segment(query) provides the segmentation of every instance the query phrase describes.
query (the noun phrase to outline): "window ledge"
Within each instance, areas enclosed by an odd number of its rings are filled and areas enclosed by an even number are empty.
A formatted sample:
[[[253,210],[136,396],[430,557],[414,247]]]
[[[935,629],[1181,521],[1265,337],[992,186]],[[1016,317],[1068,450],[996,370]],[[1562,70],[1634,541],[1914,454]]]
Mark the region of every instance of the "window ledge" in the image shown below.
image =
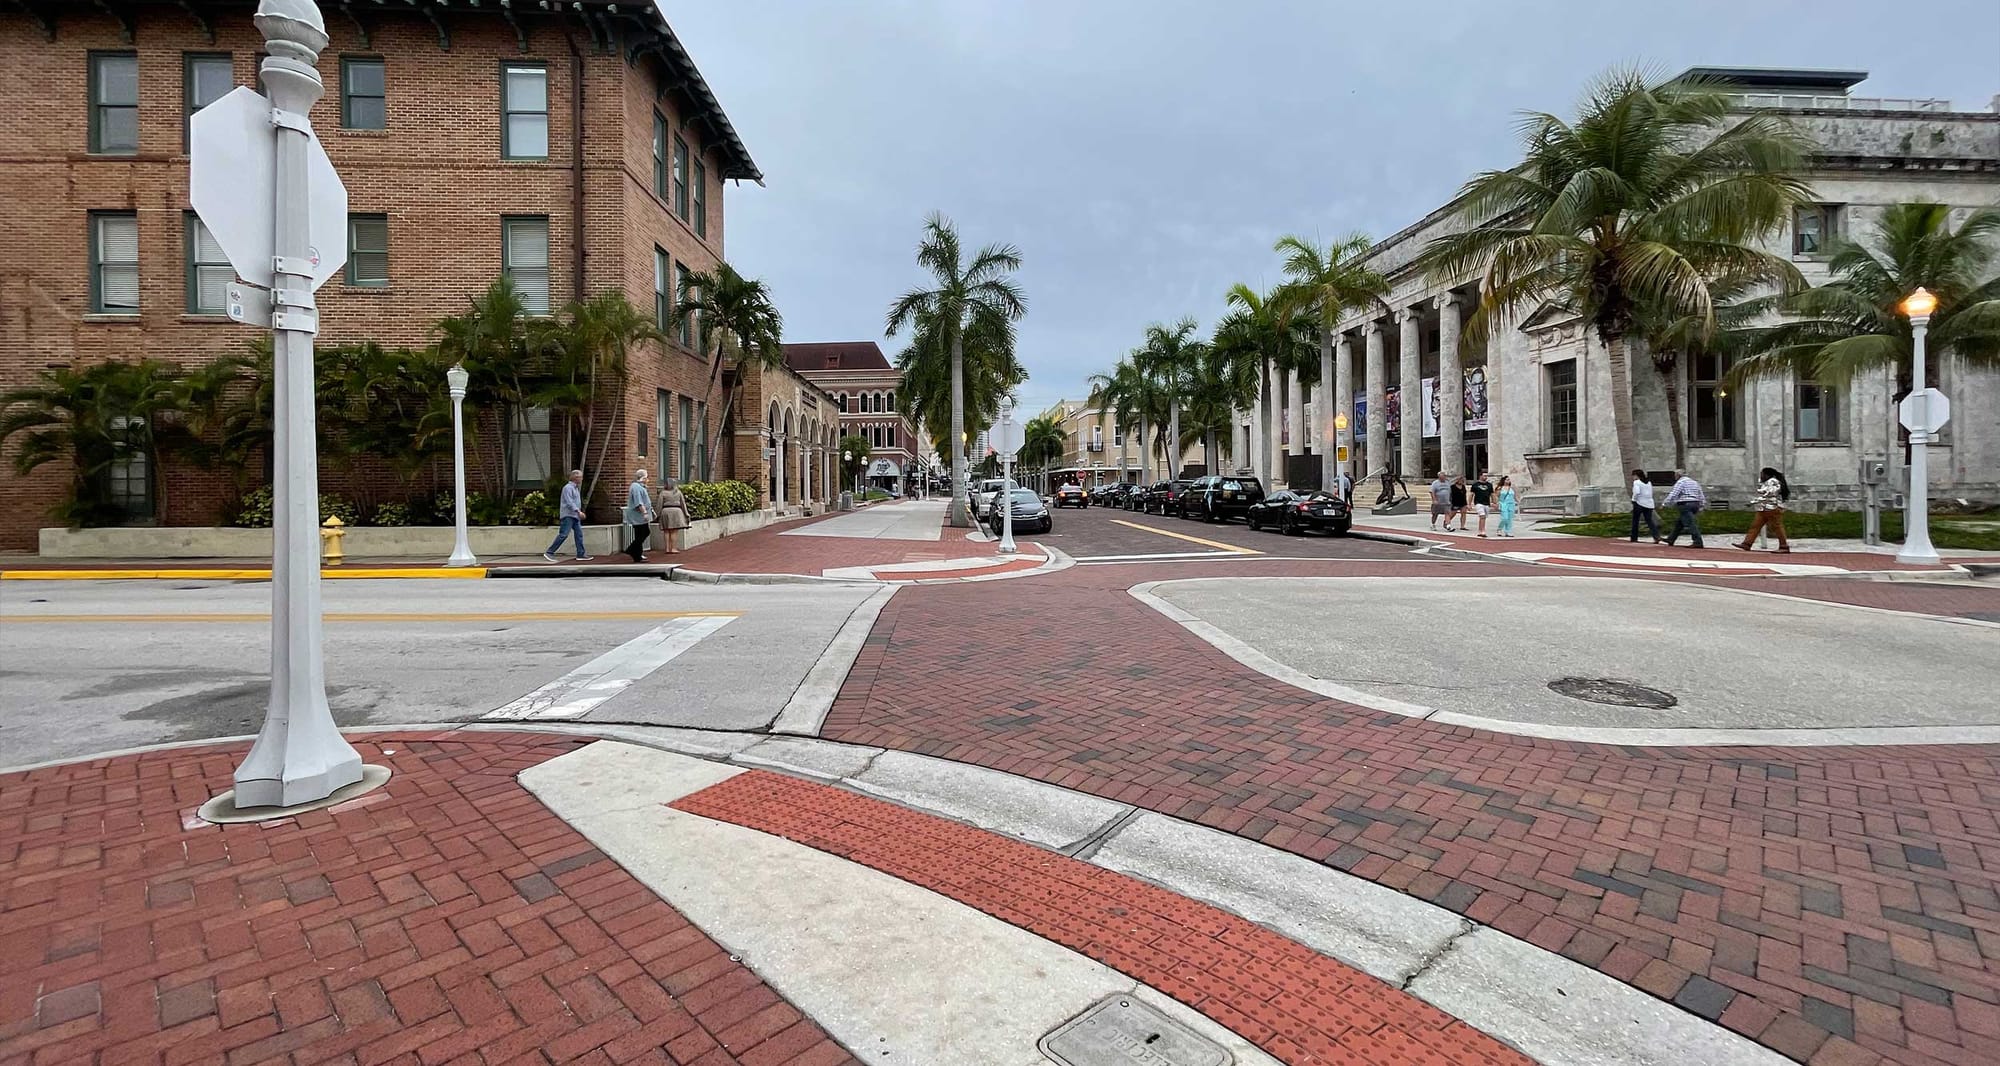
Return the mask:
[[[337,132],[344,135],[371,137],[384,137],[389,135],[392,131],[386,128],[371,128],[336,126]]]
[[[338,291],[344,294],[365,295],[389,295],[397,291],[390,285],[360,285],[344,282],[340,283]]]
[[[1843,440],[1794,440],[1795,446],[1809,448],[1843,448],[1850,447],[1850,442]]]
[[[125,324],[136,325],[140,323],[142,318],[140,313],[91,312],[83,315],[83,321],[87,323],[104,324]]]
[[[1525,453],[1524,458],[1531,460],[1562,460],[1588,457],[1590,453],[1588,447],[1566,447],[1547,449]]]
[[[234,321],[225,314],[206,312],[193,312],[180,315],[177,320],[182,323],[190,324],[230,323]]]
[[[1718,441],[1700,442],[1690,441],[1687,446],[1691,449],[1742,449],[1746,446],[1741,441]]]

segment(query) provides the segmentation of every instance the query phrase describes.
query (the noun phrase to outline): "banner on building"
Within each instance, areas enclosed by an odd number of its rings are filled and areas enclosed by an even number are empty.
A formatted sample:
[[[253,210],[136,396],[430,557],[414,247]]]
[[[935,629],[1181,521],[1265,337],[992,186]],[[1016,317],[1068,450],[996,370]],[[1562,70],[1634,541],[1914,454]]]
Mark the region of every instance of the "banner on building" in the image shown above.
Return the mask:
[[[1421,414],[1422,436],[1427,437],[1439,437],[1441,423],[1439,405],[1440,401],[1437,378],[1427,377],[1421,380],[1421,391],[1422,399]]]
[[[1384,419],[1387,432],[1396,433],[1400,431],[1401,413],[1400,385],[1386,389],[1384,408]]]
[[[1279,415],[1280,437],[1279,442],[1281,446],[1289,446],[1291,442],[1290,410],[1288,406],[1281,408]]]
[[[1464,391],[1463,395],[1464,425],[1467,430],[1484,430],[1488,428],[1488,403],[1486,366],[1466,368],[1464,375]]]

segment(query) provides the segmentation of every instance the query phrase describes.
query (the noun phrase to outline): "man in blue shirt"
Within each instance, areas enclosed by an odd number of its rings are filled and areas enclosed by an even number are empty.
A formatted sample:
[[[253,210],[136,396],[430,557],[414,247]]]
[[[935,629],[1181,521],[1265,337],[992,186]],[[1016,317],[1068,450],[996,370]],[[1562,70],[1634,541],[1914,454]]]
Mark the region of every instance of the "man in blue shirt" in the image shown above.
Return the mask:
[[[1691,533],[1693,547],[1699,549],[1704,547],[1702,536],[1698,522],[1698,514],[1707,504],[1704,488],[1690,473],[1682,472],[1663,501],[1665,506],[1678,508],[1674,527],[1665,540],[1666,545],[1673,546],[1684,529]]]
[[[559,511],[560,528],[557,538],[543,554],[545,561],[553,563],[566,538],[573,534],[575,539],[576,561],[589,561],[592,557],[586,553],[582,528],[582,502],[580,489],[583,478],[582,470],[571,470],[567,481],[561,489]]]

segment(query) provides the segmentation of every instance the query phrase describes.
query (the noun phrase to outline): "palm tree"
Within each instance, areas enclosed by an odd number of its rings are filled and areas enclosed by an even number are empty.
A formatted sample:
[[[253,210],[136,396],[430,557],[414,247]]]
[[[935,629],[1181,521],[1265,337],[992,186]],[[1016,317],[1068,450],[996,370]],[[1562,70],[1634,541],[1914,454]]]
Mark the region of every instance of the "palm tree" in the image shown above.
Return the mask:
[[[891,336],[925,316],[933,321],[950,355],[952,476],[951,526],[962,527],[971,525],[965,511],[965,438],[964,335],[976,325],[1011,336],[1011,324],[1025,315],[1025,296],[1010,275],[1021,267],[1021,255],[1012,245],[987,245],[965,262],[956,228],[939,213],[926,219],[925,236],[918,246],[917,262],[932,273],[935,288],[910,290],[892,304],[887,314],[885,333]]]
[[[576,440],[577,458],[588,466],[590,475],[581,493],[586,502],[592,499],[606,464],[614,433],[623,411],[627,367],[632,348],[650,341],[664,342],[665,336],[651,315],[635,306],[622,291],[608,290],[586,300],[571,302],[564,310],[564,324],[558,335],[553,373],[531,392],[530,403],[564,413],[578,432],[564,434],[564,453],[567,458],[571,439]],[[611,406],[607,415],[598,408],[608,395]],[[593,437],[598,445],[595,461],[590,461]]]
[[[1044,473],[1051,461],[1059,459],[1068,451],[1068,438],[1060,420],[1053,417],[1039,416],[1028,421],[1023,427],[1023,442],[1018,460],[1024,465],[1033,465]]]
[[[1233,451],[1233,445],[1226,449],[1221,442],[1230,438],[1236,410],[1247,409],[1257,402],[1258,376],[1262,355],[1255,342],[1255,333],[1242,311],[1226,316],[1217,326],[1212,339],[1199,354],[1192,369],[1188,407],[1190,438],[1203,440],[1205,465],[1209,473],[1219,473],[1225,451]]]
[[[1206,342],[1194,338],[1199,326],[1194,318],[1188,316],[1171,326],[1155,323],[1146,327],[1144,344],[1134,352],[1135,361],[1160,385],[1167,408],[1166,424],[1169,453],[1169,477],[1180,477],[1182,449],[1180,418],[1183,398],[1192,391],[1192,370],[1207,348]]]
[[[1619,471],[1640,465],[1630,394],[1627,341],[1640,306],[1698,318],[1708,330],[1715,325],[1709,282],[1718,276],[1757,276],[1779,284],[1794,284],[1798,274],[1788,261],[1751,246],[1784,221],[1810,191],[1797,175],[1808,143],[1778,117],[1759,113],[1730,122],[1730,98],[1707,83],[1687,82],[1653,89],[1634,71],[1607,74],[1593,86],[1573,124],[1548,114],[1528,113],[1521,123],[1526,158],[1512,169],[1479,174],[1464,186],[1452,210],[1467,229],[1435,239],[1416,262],[1435,280],[1447,285],[1472,272],[1483,272],[1480,304],[1467,325],[1468,334],[1481,337],[1500,316],[1554,301],[1588,320],[1607,352]]]
[[[850,434],[841,437],[835,446],[842,457],[840,461],[840,469],[844,487],[854,486],[863,471],[868,467],[872,446],[866,437]]]
[[[1147,429],[1147,407],[1144,395],[1146,384],[1140,371],[1129,358],[1118,362],[1110,372],[1092,375],[1088,381],[1090,392],[1088,402],[1089,407],[1111,413],[1115,432],[1122,433],[1136,425],[1143,464]],[[1142,467],[1141,483],[1149,479],[1150,472]],[[1120,469],[1123,478],[1125,457],[1121,450]]]
[[[1280,416],[1277,392],[1272,386],[1272,371],[1312,371],[1311,342],[1302,332],[1307,323],[1295,317],[1288,301],[1278,298],[1278,293],[1260,294],[1239,282],[1228,291],[1227,302],[1242,317],[1234,328],[1240,335],[1229,340],[1236,350],[1255,354],[1260,378],[1260,393],[1266,405],[1258,456],[1269,463],[1275,455],[1276,427]],[[1283,470],[1274,469],[1267,473],[1273,483],[1283,477]]]
[[[1349,311],[1373,305],[1387,308],[1383,301],[1389,290],[1388,279],[1365,264],[1372,242],[1365,234],[1354,233],[1323,248],[1294,235],[1284,236],[1273,249],[1285,256],[1283,270],[1289,280],[1280,288],[1278,298],[1293,310],[1314,320],[1319,342],[1319,380],[1324,394],[1320,403],[1326,428],[1320,446],[1323,487],[1337,484],[1337,439],[1333,439],[1333,419],[1344,412],[1335,411],[1331,385],[1335,381],[1334,336],[1341,318]]]
[[[110,478],[114,468],[140,458],[150,467],[156,459],[153,443],[157,416],[174,408],[180,372],[174,364],[150,360],[141,362],[105,362],[81,368],[68,367],[42,371],[33,384],[0,393],[0,446],[19,435],[21,441],[12,461],[15,471],[23,477],[51,462],[70,463],[70,482],[67,494],[51,513],[69,526],[112,524],[125,516],[110,496]],[[154,477],[153,487],[163,487],[164,480]]]
[[[1762,316],[1762,300],[1746,299],[1751,293],[1764,287],[1763,278],[1755,276],[1724,276],[1709,281],[1714,318],[1647,305],[1635,307],[1634,328],[1643,339],[1654,368],[1663,384],[1668,416],[1674,443],[1674,469],[1686,470],[1686,426],[1682,419],[1681,392],[1682,369],[1688,363],[1731,351],[1744,326]]]
[[[528,321],[526,310],[510,278],[503,274],[479,295],[470,299],[465,313],[442,319],[432,327],[437,351],[445,363],[462,365],[470,375],[466,401],[468,426],[477,426],[482,410],[499,419],[512,418],[523,403],[533,364],[545,350],[551,323],[539,319]],[[507,486],[504,448],[490,451],[481,445],[488,435],[468,432],[474,467],[481,470],[488,486]],[[340,413],[327,410],[326,396],[321,395],[322,415]]]
[[[898,409],[920,421],[929,437],[938,444],[941,454],[949,454],[948,441],[952,431],[952,366],[949,343],[938,320],[932,315],[919,315],[910,342],[895,361],[902,378],[897,391]],[[1015,355],[1012,326],[1005,321],[977,321],[961,334],[961,435],[964,425],[988,426],[998,417],[1001,401],[1028,377]]]
[[[764,281],[746,278],[725,262],[719,262],[713,271],[690,273],[680,299],[672,311],[672,325],[692,322],[703,360],[710,361],[709,379],[703,403],[711,401],[721,377],[725,356],[729,356],[732,373],[726,390],[718,432],[710,445],[708,467],[713,470],[732,421],[737,396],[748,369],[775,369],[785,366],[782,345],[782,318]],[[716,339],[712,355],[709,349],[710,335]]]
[[[2000,277],[1985,277],[1997,251],[1989,239],[2000,232],[2000,210],[1989,208],[1974,212],[1954,231],[1949,228],[1949,207],[1938,203],[1916,202],[1893,205],[1884,211],[1873,242],[1837,244],[1829,264],[1833,280],[1814,289],[1755,302],[1755,309],[1782,312],[1789,319],[1773,325],[1744,328],[1731,339],[1746,353],[1732,373],[1741,379],[1789,372],[1826,382],[1846,381],[1859,371],[1881,367],[1899,368],[1898,396],[1917,385],[1907,380],[1912,354],[1912,328],[1898,306],[1909,293],[1922,286],[1936,295],[1938,303],[1930,318],[1927,344],[1935,351],[1978,362],[2000,361]]]

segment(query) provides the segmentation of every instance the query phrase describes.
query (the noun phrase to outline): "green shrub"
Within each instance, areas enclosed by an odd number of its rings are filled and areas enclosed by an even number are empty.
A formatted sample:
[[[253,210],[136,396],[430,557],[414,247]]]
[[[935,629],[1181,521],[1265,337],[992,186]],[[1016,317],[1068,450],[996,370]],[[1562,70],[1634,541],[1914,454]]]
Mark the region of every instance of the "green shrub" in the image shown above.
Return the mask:
[[[687,500],[690,522],[752,511],[757,508],[758,494],[755,487],[745,482],[732,480],[717,482],[684,482],[680,487]]]
[[[339,517],[344,526],[352,526],[360,524],[360,509],[355,503],[337,494],[323,492],[319,497],[319,510],[321,524],[331,517]]]
[[[247,528],[270,528],[273,524],[273,495],[271,487],[260,487],[244,495],[238,503],[233,520],[235,526]]]
[[[493,497],[479,491],[469,491],[466,495],[466,505],[469,525],[488,526],[495,526],[507,524],[510,510],[507,500]]]
[[[408,504],[392,501],[378,505],[371,517],[371,524],[378,527],[407,526],[412,524],[411,508]]]
[[[557,521],[557,504],[545,493],[537,489],[522,496],[509,510],[508,522],[513,525],[536,526],[554,525]]]
[[[868,502],[873,502],[891,499],[891,494],[884,490],[871,488],[867,490],[864,495],[864,500]]]

